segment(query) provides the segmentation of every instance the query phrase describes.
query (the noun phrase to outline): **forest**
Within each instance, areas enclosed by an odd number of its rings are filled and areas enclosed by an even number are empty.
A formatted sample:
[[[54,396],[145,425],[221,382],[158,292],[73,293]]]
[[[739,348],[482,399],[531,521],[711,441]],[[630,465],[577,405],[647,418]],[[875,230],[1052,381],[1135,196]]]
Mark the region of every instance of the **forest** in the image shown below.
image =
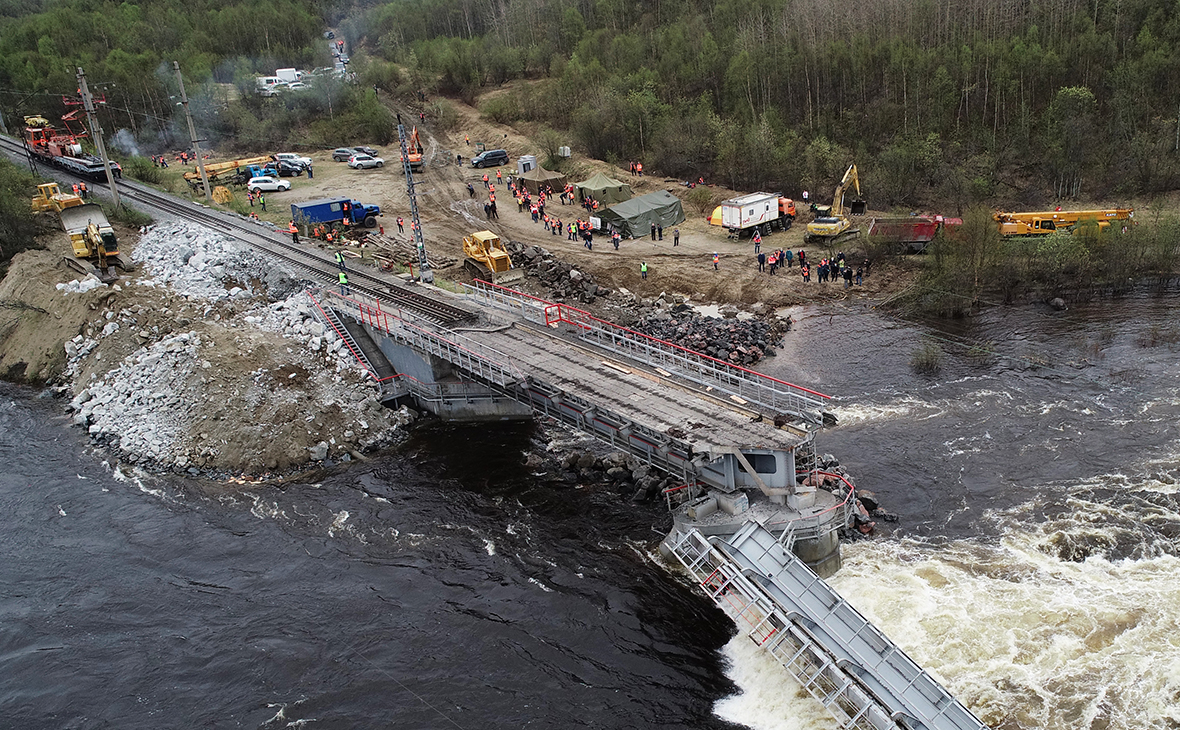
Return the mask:
[[[303,149],[330,147],[355,137],[381,142],[390,138],[390,115],[381,107],[336,78],[323,78],[310,92],[263,100],[254,95],[255,77],[287,66],[308,69],[332,65],[323,34],[333,9],[321,0],[154,0],[150,2],[82,2],[78,0],[3,0],[0,4],[0,109],[14,131],[23,115],[39,113],[56,120],[66,109],[61,98],[77,89],[76,67],[85,69],[90,90],[104,101],[102,115],[109,134],[124,128],[130,133],[114,139],[114,149],[129,153],[136,150],[133,140],[151,153],[188,147],[188,135],[182,116],[175,113],[178,87],[171,63],[179,62],[202,134],[232,151],[284,147]]]
[[[392,136],[390,114],[363,90],[375,85],[412,103],[418,90],[475,102],[490,120],[552,130],[588,155],[612,161],[640,160],[658,174],[687,180],[702,176],[736,189],[828,190],[851,161],[872,184],[873,207],[912,208],[935,205],[952,214],[977,203],[1040,206],[1055,200],[1107,201],[1152,198],[1180,186],[1180,0],[573,0],[402,0],[345,4],[328,0],[171,0],[84,3],[79,0],[0,0],[0,108],[12,126],[26,113],[61,114],[63,93],[76,88],[75,68],[83,65],[112,122],[150,149],[184,147],[187,135],[175,112],[173,60],[180,61],[203,133],[232,149],[329,147],[356,138],[381,144]],[[335,26],[353,47],[360,87],[325,78],[310,92],[263,100],[252,93],[253,76],[287,66],[311,68],[330,64],[321,32]]]
[[[342,23],[347,32],[382,59],[436,78],[439,92],[481,101],[483,112],[499,122],[527,121],[566,131],[591,156],[618,161],[640,159],[663,174],[688,179],[702,174],[735,188],[828,189],[852,160],[874,184],[875,203],[912,207],[931,200],[962,210],[975,201],[1003,201],[1033,205],[1057,199],[1098,199],[1151,196],[1176,188],[1180,113],[1180,2],[1171,0],[645,0],[409,0],[373,5]],[[507,92],[487,94],[516,79]]]

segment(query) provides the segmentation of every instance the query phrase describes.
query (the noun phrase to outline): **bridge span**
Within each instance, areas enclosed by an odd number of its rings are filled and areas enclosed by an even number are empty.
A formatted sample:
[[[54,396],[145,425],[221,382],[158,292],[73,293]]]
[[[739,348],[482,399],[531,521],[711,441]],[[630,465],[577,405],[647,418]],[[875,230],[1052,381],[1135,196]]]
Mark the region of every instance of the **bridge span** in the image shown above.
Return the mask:
[[[840,597],[821,578],[839,568],[838,530],[848,525],[856,503],[854,487],[838,475],[821,472],[815,455],[814,432],[831,419],[824,408],[829,397],[621,327],[565,304],[550,302],[485,282],[464,287],[463,304],[473,311],[471,320],[448,327],[365,296],[344,296],[322,290],[312,295],[321,316],[394,399],[409,398],[443,418],[477,421],[549,415],[684,481],[686,500],[674,510],[674,529],[662,545],[665,555],[680,563],[694,581],[833,715],[839,727],[860,730],[987,730],[984,724]],[[837,489],[821,488],[827,477],[836,477]]]

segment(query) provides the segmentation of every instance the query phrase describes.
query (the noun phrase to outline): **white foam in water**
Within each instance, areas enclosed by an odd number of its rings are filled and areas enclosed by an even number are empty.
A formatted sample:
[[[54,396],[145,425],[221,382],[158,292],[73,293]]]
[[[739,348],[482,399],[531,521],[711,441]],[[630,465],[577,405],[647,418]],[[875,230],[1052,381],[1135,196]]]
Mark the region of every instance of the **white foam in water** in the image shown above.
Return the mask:
[[[846,598],[990,726],[1055,730],[1098,727],[1114,730],[1136,730],[1171,726],[1180,721],[1180,641],[1175,630],[1180,621],[1180,559],[1170,555],[1141,560],[1112,562],[1094,556],[1083,562],[1066,562],[1041,549],[1045,538],[1036,527],[1011,529],[998,546],[959,541],[937,547],[911,542],[870,541],[846,546],[844,568],[829,582]]]
[[[719,718],[757,730],[830,730],[833,724],[830,714],[802,688],[770,654],[754,644],[744,633],[738,633],[721,650],[727,664],[726,674],[740,689],[739,693],[719,700],[714,706],[714,714]]]

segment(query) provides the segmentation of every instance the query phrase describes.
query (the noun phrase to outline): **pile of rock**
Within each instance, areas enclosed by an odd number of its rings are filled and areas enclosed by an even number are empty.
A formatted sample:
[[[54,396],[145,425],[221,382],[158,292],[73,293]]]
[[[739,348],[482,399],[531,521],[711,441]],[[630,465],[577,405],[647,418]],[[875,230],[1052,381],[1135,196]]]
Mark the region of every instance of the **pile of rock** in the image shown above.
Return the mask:
[[[87,428],[93,441],[118,447],[133,464],[142,460],[168,465],[187,466],[187,459],[179,453],[179,436],[185,432],[192,399],[182,386],[198,364],[197,358],[201,340],[194,331],[162,339],[125,358],[121,365],[111,370],[88,388],[80,391],[70,404],[75,424]],[[72,343],[77,354],[88,350],[90,343]]]
[[[550,299],[557,302],[566,302],[571,300],[587,304],[593,303],[597,297],[604,297],[612,293],[610,289],[600,286],[592,275],[554,257],[547,249],[510,240],[506,245],[514,266],[525,268],[527,276],[534,277],[548,290]]]
[[[239,243],[206,229],[188,223],[170,222],[151,227],[141,237],[132,255],[132,260],[146,264],[152,278],[141,278],[139,284],[148,286],[167,285],[178,295],[216,301],[227,298],[248,299],[261,294],[273,300],[284,298],[301,286],[298,280],[274,265],[272,261]],[[262,291],[255,291],[260,283]]]
[[[775,346],[781,343],[784,332],[789,329],[789,320],[769,322],[759,319],[721,319],[701,316],[684,303],[670,307],[660,306],[642,309],[638,319],[630,326],[635,330],[656,338],[735,364],[744,366],[755,364],[764,357],[775,355]]]
[[[525,465],[532,469],[541,469],[548,465],[559,464],[557,476],[566,483],[607,483],[623,494],[632,494],[632,501],[646,501],[658,497],[664,489],[677,485],[675,479],[664,475],[639,461],[635,456],[621,452],[614,452],[603,456],[581,450],[572,450],[564,454],[559,463],[536,454],[529,454]]]
[[[345,344],[330,327],[326,327],[317,317],[310,296],[304,291],[291,296],[284,300],[272,303],[266,310],[246,316],[242,319],[248,324],[264,330],[281,333],[284,338],[293,339],[301,343],[311,352],[323,357],[325,364],[339,373],[348,369],[363,373],[363,368]]]

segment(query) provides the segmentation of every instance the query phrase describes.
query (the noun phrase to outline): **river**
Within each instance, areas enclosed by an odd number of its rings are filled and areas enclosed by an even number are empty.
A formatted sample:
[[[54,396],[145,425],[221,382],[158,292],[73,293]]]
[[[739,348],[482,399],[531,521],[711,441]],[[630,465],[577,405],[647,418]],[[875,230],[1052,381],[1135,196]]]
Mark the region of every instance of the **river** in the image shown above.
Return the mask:
[[[531,429],[425,427],[398,452],[310,482],[274,487],[205,484],[111,468],[90,452],[55,400],[0,384],[0,514],[5,561],[0,565],[0,633],[5,681],[0,694],[0,726],[27,728],[151,727],[648,728],[827,728],[831,722],[703,598],[661,569],[652,554],[666,519],[658,507],[633,508],[610,492],[548,484],[521,469],[522,453],[541,437]],[[835,395],[840,425],[819,435],[820,451],[833,453],[900,518],[874,538],[845,546],[845,565],[832,584],[995,728],[1152,728],[1180,722],[1180,509],[1176,496],[1180,410],[1178,303],[1144,296],[1054,312],[1040,307],[993,309],[971,320],[914,324],[852,305],[804,308],[770,372]],[[946,349],[942,371],[931,378],[910,373],[914,348],[932,337]]]

